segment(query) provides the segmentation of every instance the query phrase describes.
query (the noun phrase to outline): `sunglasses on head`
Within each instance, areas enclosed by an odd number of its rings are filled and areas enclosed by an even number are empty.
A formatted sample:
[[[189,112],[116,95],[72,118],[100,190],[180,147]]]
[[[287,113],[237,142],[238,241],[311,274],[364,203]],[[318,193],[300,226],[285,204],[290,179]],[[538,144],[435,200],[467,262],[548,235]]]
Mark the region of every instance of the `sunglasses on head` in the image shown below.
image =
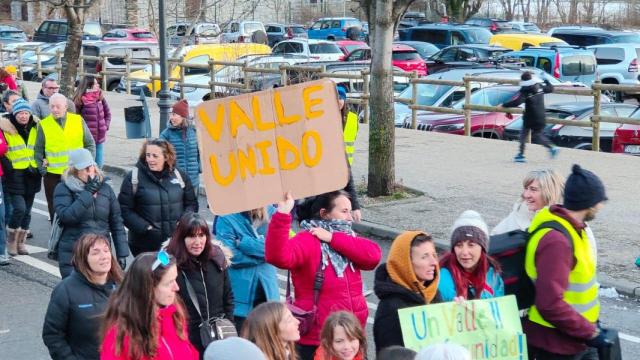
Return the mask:
[[[169,254],[163,249],[158,252],[157,255],[156,259],[153,264],[151,268],[152,272],[154,271],[161,265],[164,267],[168,266],[170,262],[171,258]]]

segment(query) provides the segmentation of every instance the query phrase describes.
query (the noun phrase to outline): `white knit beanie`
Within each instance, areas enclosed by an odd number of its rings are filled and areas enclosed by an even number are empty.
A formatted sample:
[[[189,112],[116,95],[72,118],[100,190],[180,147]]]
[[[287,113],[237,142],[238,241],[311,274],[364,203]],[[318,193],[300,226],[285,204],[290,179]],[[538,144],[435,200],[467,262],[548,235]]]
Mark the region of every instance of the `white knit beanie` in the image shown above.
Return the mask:
[[[489,235],[488,227],[478,212],[471,210],[465,210],[456,220],[452,228],[451,237],[451,248],[453,249],[458,242],[468,240],[476,242],[486,251],[487,251],[489,244]]]

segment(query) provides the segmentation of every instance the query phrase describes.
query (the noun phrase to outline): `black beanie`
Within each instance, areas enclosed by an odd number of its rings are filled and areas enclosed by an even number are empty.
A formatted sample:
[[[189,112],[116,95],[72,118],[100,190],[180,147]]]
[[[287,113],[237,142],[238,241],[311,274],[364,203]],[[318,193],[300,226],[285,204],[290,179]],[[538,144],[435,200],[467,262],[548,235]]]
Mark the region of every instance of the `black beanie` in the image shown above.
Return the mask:
[[[603,183],[595,174],[587,170],[582,169],[579,165],[574,164],[572,168],[572,172],[566,180],[564,192],[564,207],[569,210],[579,211],[588,209],[603,201],[608,200]]]

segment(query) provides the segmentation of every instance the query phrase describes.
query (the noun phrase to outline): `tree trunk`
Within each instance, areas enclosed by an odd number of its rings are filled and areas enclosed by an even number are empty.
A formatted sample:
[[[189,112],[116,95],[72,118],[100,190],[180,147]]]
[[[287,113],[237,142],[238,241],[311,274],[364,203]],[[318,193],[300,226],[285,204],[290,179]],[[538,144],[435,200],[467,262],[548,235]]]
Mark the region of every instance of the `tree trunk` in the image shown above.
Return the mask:
[[[393,1],[381,0],[376,0],[375,12],[369,15],[374,18],[375,26],[375,32],[372,53],[371,74],[371,92],[370,97],[371,119],[369,133],[369,150],[368,195],[373,197],[391,194],[395,183],[395,164],[394,155],[395,143],[394,139],[395,135],[393,99],[393,71],[391,55],[394,23],[393,14]]]
[[[128,0],[130,1],[125,1],[125,6],[127,25],[130,27],[138,27],[138,11],[139,13],[138,5],[138,1],[136,0]]]
[[[67,19],[69,30],[69,35],[62,60],[62,67],[60,83],[60,92],[69,98],[73,96],[75,89],[75,83],[79,62],[80,50],[82,45],[83,29],[84,24],[83,17],[83,9],[79,8],[75,8],[70,4],[66,4],[64,8]],[[76,0],[76,6],[81,6],[83,2]]]

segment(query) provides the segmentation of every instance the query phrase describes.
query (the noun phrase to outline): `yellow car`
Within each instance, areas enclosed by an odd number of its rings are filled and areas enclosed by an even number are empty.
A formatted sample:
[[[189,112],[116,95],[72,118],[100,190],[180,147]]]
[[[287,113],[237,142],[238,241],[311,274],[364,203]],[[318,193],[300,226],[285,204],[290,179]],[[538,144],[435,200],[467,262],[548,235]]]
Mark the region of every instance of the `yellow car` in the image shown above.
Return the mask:
[[[206,44],[187,47],[183,52],[183,62],[190,64],[208,64],[208,60],[225,61],[234,61],[242,56],[257,54],[271,54],[271,48],[267,45],[251,43],[232,43],[228,44]],[[160,76],[160,68],[159,64],[155,64],[155,69],[152,69],[152,65],[148,65],[145,69],[132,72],[129,77],[131,84],[132,92],[142,87],[147,95],[159,92],[161,84],[159,80],[148,82],[152,75]],[[203,69],[185,67],[185,76],[197,74],[207,73],[210,71]],[[177,65],[169,69],[169,78],[180,78],[181,67]],[[123,91],[126,84],[123,77],[118,90]],[[170,89],[174,84],[170,80],[168,87]],[[216,65],[216,69],[222,68],[222,65]]]
[[[563,40],[542,34],[510,33],[507,34],[497,34],[492,36],[489,42],[489,45],[500,46],[508,48],[517,51],[521,50],[528,47],[539,46],[565,46],[569,45]]]

